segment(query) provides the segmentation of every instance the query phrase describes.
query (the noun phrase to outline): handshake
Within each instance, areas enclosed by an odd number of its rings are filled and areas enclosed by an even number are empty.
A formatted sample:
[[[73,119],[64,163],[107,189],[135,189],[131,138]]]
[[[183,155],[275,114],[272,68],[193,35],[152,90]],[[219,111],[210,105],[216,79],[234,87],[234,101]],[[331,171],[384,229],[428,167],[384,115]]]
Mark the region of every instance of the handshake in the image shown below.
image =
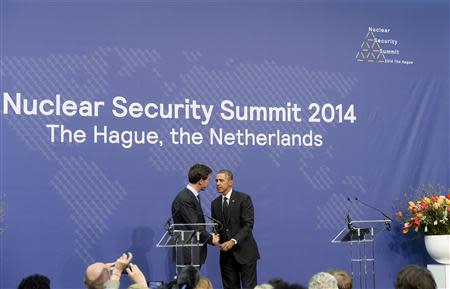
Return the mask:
[[[220,238],[219,234],[214,233],[210,234],[212,235],[212,244],[216,246],[219,245],[220,245]]]
[[[234,239],[231,239],[222,243],[220,243],[220,238],[219,234],[213,233],[212,234],[212,244],[220,247],[220,251],[225,252],[226,252],[232,249],[237,243],[238,242]]]

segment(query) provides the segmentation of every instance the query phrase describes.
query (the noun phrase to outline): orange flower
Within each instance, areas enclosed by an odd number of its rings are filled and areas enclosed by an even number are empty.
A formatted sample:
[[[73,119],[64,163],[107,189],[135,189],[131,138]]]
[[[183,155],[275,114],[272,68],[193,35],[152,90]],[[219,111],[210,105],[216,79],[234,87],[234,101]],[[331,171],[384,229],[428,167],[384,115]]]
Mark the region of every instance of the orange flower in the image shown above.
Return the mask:
[[[430,203],[425,202],[421,202],[419,205],[419,206],[422,210],[426,210],[428,208],[428,204]]]
[[[397,218],[405,221],[401,229],[405,234],[412,230],[416,232],[427,234],[430,232],[437,233],[444,233],[448,234],[450,232],[447,226],[447,222],[450,215],[450,189],[444,193],[432,193],[432,194],[424,192],[421,198],[409,200],[407,210],[398,210],[395,214]],[[446,225],[441,227],[441,223]]]
[[[409,222],[406,222],[403,227],[402,230],[402,231],[404,234],[408,233],[409,229],[411,225]]]

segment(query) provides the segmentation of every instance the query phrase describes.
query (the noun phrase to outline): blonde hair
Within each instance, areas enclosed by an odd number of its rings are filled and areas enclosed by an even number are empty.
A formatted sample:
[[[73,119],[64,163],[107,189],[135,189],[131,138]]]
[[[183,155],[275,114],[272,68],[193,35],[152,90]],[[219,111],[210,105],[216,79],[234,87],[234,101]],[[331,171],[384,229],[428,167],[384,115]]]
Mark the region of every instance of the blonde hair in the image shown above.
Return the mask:
[[[195,288],[196,289],[213,289],[212,283],[211,282],[208,278],[204,277],[200,277],[200,278]]]
[[[320,272],[312,276],[309,282],[308,289],[338,289],[338,285],[337,281],[334,276],[329,273],[324,272]]]
[[[352,289],[352,279],[350,275],[345,271],[340,269],[332,269],[327,272],[329,273],[335,277],[338,283],[338,288],[341,289]]]
[[[253,289],[274,289],[274,285],[273,287],[272,285],[267,283],[263,283],[263,284],[258,285]]]

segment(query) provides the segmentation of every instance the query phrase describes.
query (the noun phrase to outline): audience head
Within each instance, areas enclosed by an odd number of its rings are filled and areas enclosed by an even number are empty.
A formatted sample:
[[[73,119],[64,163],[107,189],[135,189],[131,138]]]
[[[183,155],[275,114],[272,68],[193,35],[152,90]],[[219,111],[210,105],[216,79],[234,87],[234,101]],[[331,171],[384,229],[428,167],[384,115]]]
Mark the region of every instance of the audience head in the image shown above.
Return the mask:
[[[280,278],[274,278],[270,280],[267,283],[271,285],[275,289],[283,289],[288,288],[289,284],[287,282]]]
[[[345,271],[340,269],[332,269],[327,272],[329,273],[335,277],[338,283],[338,288],[341,289],[352,289],[352,279],[350,275]]]
[[[254,287],[254,289],[274,289],[274,285],[273,287],[272,285],[267,283],[262,283],[264,284],[260,284]]]
[[[200,277],[199,271],[194,267],[192,266],[187,266],[189,267],[184,267],[178,275],[177,278],[177,283],[180,289],[194,289],[199,281]]]
[[[260,286],[267,285],[271,287],[266,289],[272,289],[270,288],[277,289],[304,289],[306,288],[299,284],[291,283],[291,284],[279,278],[275,278],[270,280],[265,284],[260,285]],[[259,289],[265,289],[267,288],[263,287]]]
[[[436,289],[437,287],[434,279],[431,273],[428,269],[415,265],[408,265],[401,270],[398,274],[395,282],[394,283],[394,287],[397,289]]]
[[[90,289],[102,289],[104,288],[104,284],[109,280],[110,276],[106,264],[102,263],[94,263],[87,267],[86,271],[85,272],[84,282],[87,288]]]
[[[308,289],[338,289],[338,286],[337,281],[335,277],[329,273],[325,272],[320,272],[314,275],[313,275],[309,282]]]
[[[305,287],[299,284],[297,284],[293,283],[295,284],[290,284],[288,288],[289,289],[306,289]]]
[[[42,275],[36,274],[28,276],[23,279],[22,279],[18,287],[18,289],[50,289],[50,281],[48,277]]]
[[[211,282],[208,278],[204,277],[200,277],[200,278],[195,288],[196,289],[213,289],[212,283]]]
[[[176,280],[173,280],[167,283],[165,283],[159,287],[157,288],[160,289],[179,289],[177,284]]]

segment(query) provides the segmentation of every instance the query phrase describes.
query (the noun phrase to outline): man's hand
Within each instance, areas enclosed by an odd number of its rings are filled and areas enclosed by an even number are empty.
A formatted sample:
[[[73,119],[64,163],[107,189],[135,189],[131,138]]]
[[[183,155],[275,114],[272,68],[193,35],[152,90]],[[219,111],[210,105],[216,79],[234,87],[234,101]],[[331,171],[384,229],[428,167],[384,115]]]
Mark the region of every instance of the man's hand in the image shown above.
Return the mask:
[[[220,246],[220,250],[224,252],[226,252],[230,250],[235,244],[236,243],[232,240],[229,240],[225,242]]]
[[[218,234],[214,234],[213,232],[212,237],[212,244],[215,245],[219,245],[220,240],[220,236]]]
[[[126,270],[130,279],[131,279],[134,284],[139,284],[145,286],[147,289],[147,282],[145,277],[141,270],[139,269],[137,265],[133,264],[130,264],[130,265]]]
[[[125,269],[130,263],[133,257],[132,253],[130,252],[126,253],[128,254],[122,254],[122,256],[117,259],[114,265],[114,267],[112,273],[111,280],[119,280],[122,273]]]
[[[113,262],[109,263],[105,263],[105,269],[106,269],[110,272],[114,269],[115,263],[116,262]]]

